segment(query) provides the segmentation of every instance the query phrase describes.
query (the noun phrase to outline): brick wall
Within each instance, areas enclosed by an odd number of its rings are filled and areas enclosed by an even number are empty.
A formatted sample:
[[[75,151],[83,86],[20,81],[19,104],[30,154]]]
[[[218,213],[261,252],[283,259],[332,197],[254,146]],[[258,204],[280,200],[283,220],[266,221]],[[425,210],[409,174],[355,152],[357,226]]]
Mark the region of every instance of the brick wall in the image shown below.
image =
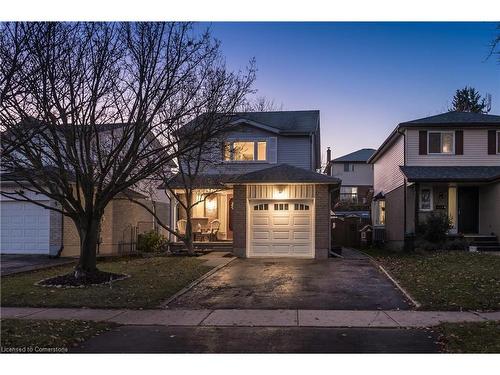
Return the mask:
[[[233,237],[233,252],[235,256],[242,257],[246,257],[246,232],[247,224],[246,219],[247,215],[246,208],[246,186],[242,185],[237,185],[239,186],[234,186],[233,194],[233,211],[232,215]]]
[[[315,190],[315,259],[327,259],[330,247],[330,194],[328,185],[316,185]]]

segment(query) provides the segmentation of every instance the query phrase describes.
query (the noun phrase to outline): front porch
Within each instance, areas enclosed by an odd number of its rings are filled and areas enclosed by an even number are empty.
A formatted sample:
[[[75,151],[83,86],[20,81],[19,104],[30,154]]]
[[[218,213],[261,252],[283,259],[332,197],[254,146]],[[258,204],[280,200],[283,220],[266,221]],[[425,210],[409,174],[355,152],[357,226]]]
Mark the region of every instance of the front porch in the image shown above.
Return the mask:
[[[406,203],[406,233],[414,233],[419,224],[424,222],[430,213],[434,212],[446,214],[451,222],[450,235],[470,236],[487,235],[500,236],[500,221],[497,216],[500,211],[500,167],[410,167],[400,167],[407,180],[405,195]]]

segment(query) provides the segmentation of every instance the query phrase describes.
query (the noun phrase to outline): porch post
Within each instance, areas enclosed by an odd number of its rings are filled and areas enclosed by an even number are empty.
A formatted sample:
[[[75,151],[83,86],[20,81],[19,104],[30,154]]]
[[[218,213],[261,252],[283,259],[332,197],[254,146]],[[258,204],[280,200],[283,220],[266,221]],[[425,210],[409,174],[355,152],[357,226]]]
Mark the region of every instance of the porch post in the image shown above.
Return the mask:
[[[451,224],[452,226],[449,231],[450,234],[457,234],[458,232],[458,218],[457,191],[457,187],[455,186],[451,186],[451,184],[448,188],[448,215],[451,220]]]

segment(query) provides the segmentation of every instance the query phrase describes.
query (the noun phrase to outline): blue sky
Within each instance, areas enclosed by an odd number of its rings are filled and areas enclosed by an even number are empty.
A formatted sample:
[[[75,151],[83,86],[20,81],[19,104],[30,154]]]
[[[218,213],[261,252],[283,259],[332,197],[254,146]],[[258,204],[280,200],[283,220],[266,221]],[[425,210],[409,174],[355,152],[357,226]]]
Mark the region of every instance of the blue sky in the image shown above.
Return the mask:
[[[256,57],[258,72],[255,86],[259,96],[265,96],[282,105],[284,110],[319,109],[321,113],[322,148],[332,147],[334,156],[339,156],[360,148],[369,147],[377,148],[397,123],[447,111],[455,90],[466,85],[474,86],[481,94],[490,93],[492,97],[492,114],[500,114],[500,66],[494,57],[486,60],[495,31],[495,23],[292,23],[212,23],[203,25],[210,27],[214,36],[222,42],[222,48],[229,66],[234,69],[244,68],[251,57]]]

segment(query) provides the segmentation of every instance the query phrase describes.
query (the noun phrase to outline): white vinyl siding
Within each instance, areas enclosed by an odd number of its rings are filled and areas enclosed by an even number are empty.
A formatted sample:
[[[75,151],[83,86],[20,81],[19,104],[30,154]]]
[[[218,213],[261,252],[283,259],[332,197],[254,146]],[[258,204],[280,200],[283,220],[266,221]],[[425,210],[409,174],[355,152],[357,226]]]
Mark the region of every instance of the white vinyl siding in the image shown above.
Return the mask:
[[[397,139],[385,152],[374,164],[374,193],[375,195],[382,191],[385,194],[399,187],[404,184],[404,178],[399,166],[404,165],[404,139],[402,135],[398,135]]]
[[[342,162],[333,162],[332,165],[331,176],[339,178],[342,180],[342,185],[349,186],[373,186],[374,181],[373,168],[373,164],[361,163],[356,163],[355,167],[353,172],[344,172],[344,166]]]
[[[494,155],[488,155],[488,129],[463,129],[463,155],[448,154],[437,154],[419,155],[419,129],[408,129],[406,132],[406,165],[411,166],[500,166],[500,154]],[[433,130],[425,129],[429,131]]]

